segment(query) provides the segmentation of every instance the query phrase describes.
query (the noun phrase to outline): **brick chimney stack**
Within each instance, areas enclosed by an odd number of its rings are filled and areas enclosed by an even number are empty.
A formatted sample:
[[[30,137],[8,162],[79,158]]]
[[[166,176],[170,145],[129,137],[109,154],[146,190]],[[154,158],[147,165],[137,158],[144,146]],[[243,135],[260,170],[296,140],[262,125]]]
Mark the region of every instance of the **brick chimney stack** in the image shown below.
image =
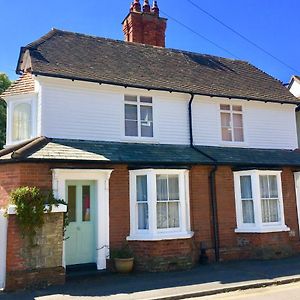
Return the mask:
[[[144,0],[142,8],[139,0],[134,0],[131,5],[129,13],[125,19],[122,24],[125,38],[125,41],[130,42],[134,42],[138,43],[147,44],[160,47],[165,47],[165,37],[166,25],[167,19],[159,17],[159,9],[157,3],[157,1],[153,1],[152,7],[150,7],[149,0]]]

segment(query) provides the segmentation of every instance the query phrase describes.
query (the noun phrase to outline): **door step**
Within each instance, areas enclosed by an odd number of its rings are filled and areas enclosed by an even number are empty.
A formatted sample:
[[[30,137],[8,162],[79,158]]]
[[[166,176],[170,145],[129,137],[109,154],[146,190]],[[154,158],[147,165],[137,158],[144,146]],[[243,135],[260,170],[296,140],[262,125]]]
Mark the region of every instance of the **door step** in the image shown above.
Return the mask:
[[[70,265],[66,267],[66,278],[68,279],[72,278],[87,277],[94,276],[107,273],[107,271],[105,270],[97,270],[97,266],[96,263],[90,263],[86,264]]]

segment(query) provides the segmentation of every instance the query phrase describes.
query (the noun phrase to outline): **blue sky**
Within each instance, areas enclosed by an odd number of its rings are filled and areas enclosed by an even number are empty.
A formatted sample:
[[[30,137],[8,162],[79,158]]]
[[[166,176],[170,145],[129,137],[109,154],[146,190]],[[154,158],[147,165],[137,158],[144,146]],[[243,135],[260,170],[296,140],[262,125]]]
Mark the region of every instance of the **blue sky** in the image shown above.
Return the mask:
[[[35,40],[46,33],[53,27],[71,31],[123,40],[121,22],[128,12],[131,0],[90,0],[80,1],[76,0],[26,1],[10,1],[0,0],[0,9],[1,13],[0,22],[0,72],[6,72],[12,80],[17,77],[14,72],[18,57],[20,47]],[[300,23],[300,0],[294,0],[215,0],[192,0],[197,4],[224,22],[297,70],[300,76],[300,41],[299,37]],[[234,54],[240,59],[246,60],[284,82],[288,82],[291,76],[296,73],[247,43],[198,10],[186,0],[159,0],[158,3],[161,10],[161,16],[164,16],[163,11]],[[181,49],[227,57],[230,55],[192,33],[172,20],[168,20],[168,24],[166,40],[167,47]]]

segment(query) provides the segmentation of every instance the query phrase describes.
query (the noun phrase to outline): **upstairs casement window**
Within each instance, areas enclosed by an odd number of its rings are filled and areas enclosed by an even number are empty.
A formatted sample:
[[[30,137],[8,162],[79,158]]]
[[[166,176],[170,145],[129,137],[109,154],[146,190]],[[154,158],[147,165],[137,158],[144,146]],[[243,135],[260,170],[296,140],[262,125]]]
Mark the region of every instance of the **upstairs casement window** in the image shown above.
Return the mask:
[[[146,169],[144,170],[130,170],[130,233],[129,240],[154,240],[178,238],[186,238],[191,237],[189,215],[188,173],[188,170],[162,170]]]
[[[13,105],[12,112],[12,141],[15,142],[26,140],[31,138],[32,130],[32,106],[30,102],[22,102],[20,103],[16,103]]]
[[[220,104],[221,129],[222,133],[221,132],[222,140],[222,141],[227,142],[244,142],[243,114],[242,107],[243,106],[239,105],[238,105]]]
[[[130,137],[153,138],[153,110],[152,97],[140,96],[125,95],[125,136]]]
[[[234,175],[235,195],[236,201],[237,227],[236,232],[261,232],[284,231],[290,230],[285,224],[284,217],[283,201],[281,185],[281,171],[268,171],[252,170],[250,171],[245,171],[235,172]]]

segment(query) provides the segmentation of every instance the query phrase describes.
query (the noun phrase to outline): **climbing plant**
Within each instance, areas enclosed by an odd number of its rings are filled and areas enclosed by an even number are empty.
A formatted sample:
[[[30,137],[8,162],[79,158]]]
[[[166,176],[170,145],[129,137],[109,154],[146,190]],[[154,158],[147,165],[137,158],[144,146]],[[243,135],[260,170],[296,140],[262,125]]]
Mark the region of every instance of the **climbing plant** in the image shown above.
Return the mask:
[[[42,191],[36,187],[19,187],[11,192],[10,197],[11,203],[16,205],[16,221],[19,227],[21,234],[23,238],[27,237],[29,242],[30,246],[34,246],[34,237],[36,236],[37,230],[43,226],[44,222],[44,217],[45,213],[51,212],[53,204],[55,206],[57,206],[60,204],[66,204],[63,200],[57,199],[54,196],[52,191]],[[66,226],[65,221],[63,226]]]

